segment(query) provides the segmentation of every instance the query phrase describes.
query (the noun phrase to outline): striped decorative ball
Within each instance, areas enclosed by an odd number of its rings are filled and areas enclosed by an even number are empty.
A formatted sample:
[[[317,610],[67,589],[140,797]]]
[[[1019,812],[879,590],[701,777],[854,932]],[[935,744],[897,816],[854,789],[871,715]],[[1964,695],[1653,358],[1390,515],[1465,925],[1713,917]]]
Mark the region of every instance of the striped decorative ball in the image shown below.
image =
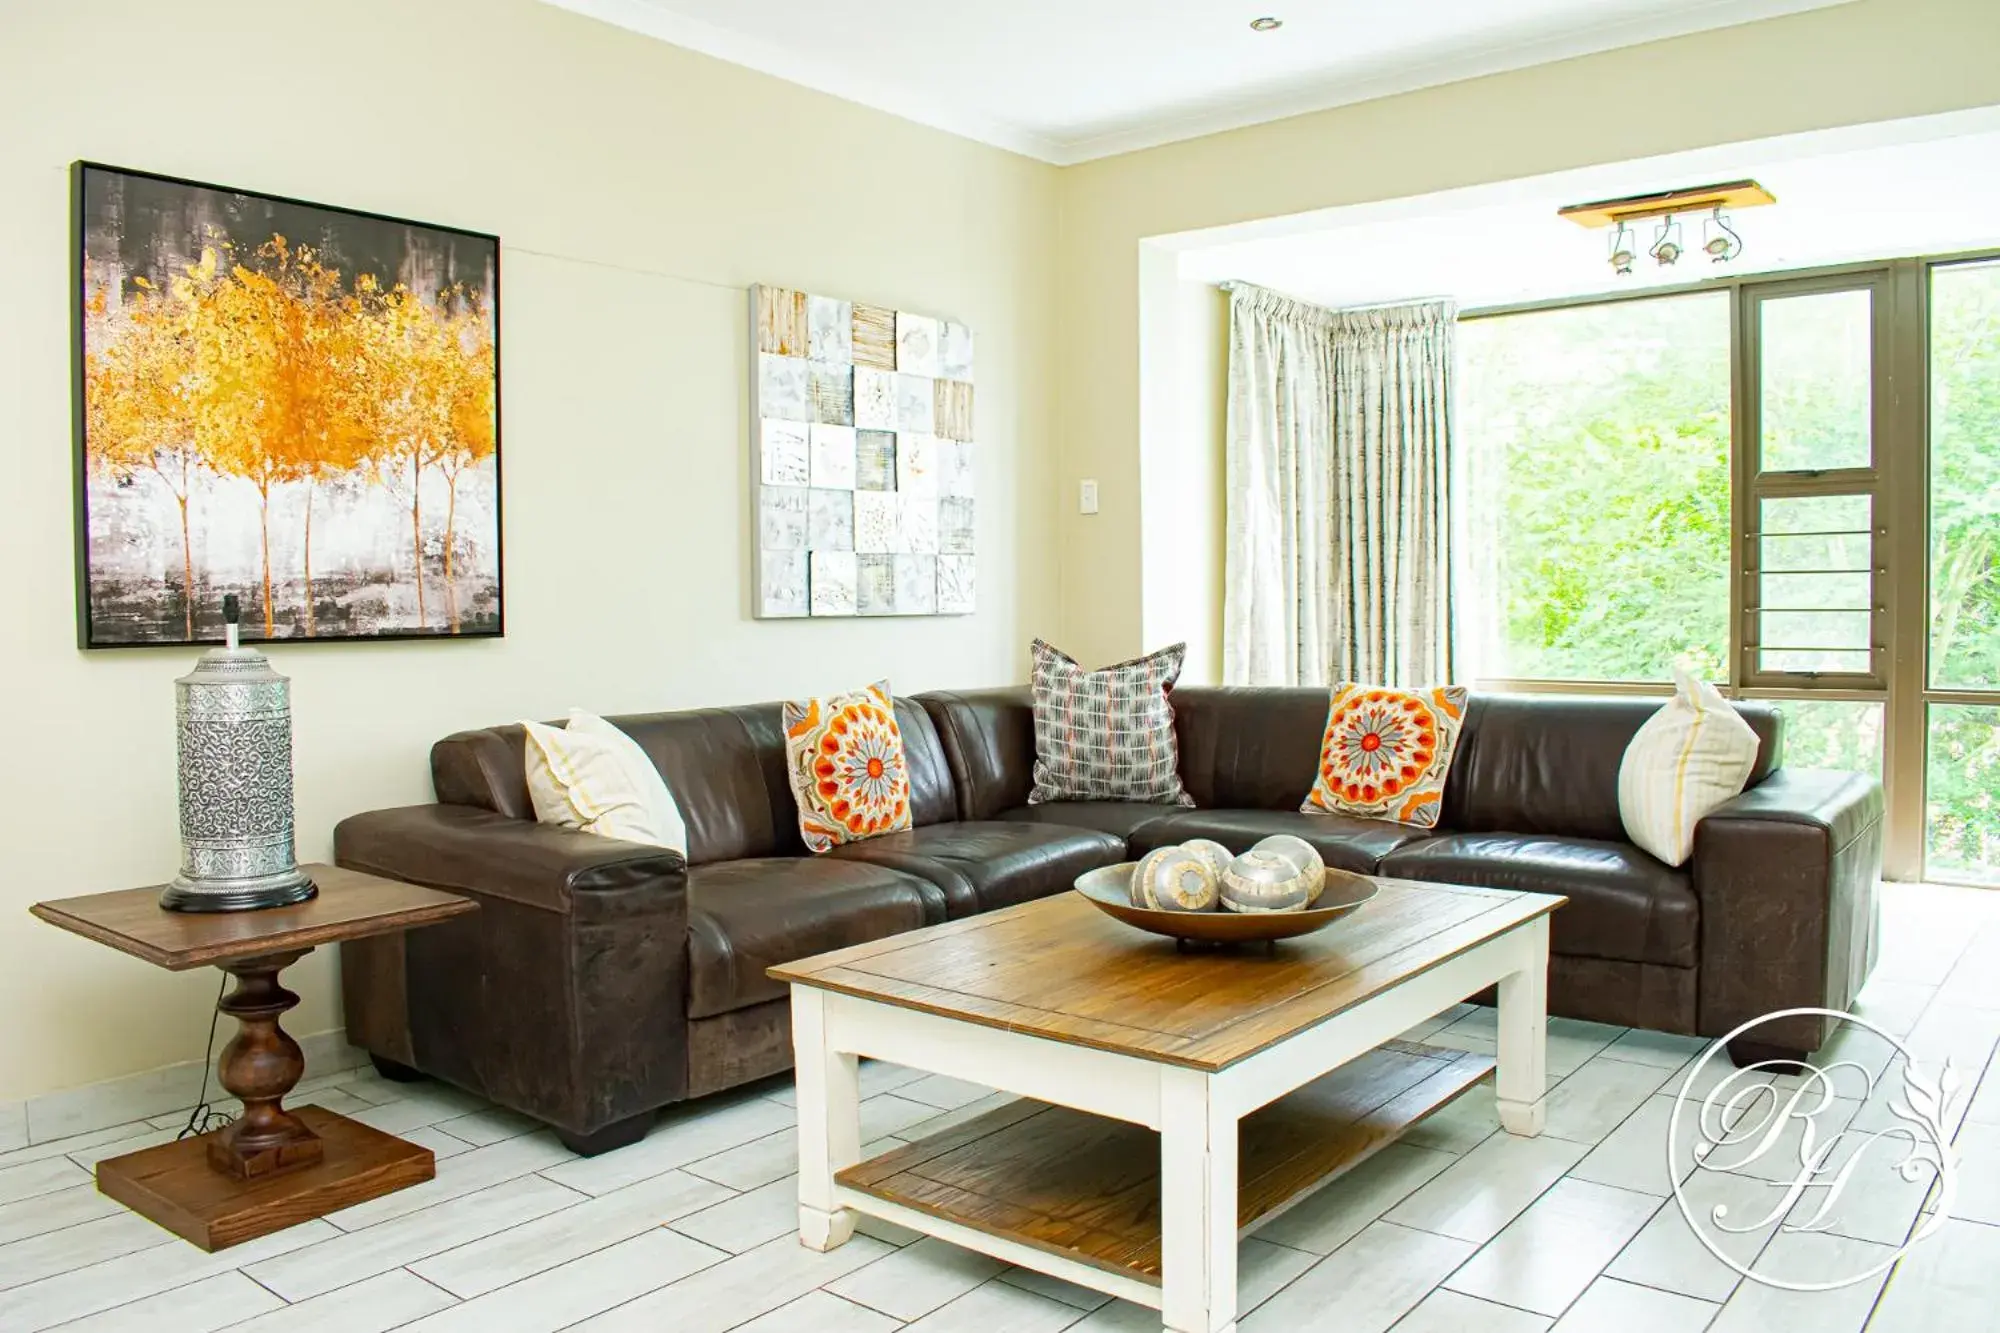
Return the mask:
[[[1147,854],[1138,864],[1133,873],[1131,900],[1135,906],[1156,909],[1187,911],[1208,911],[1217,905],[1219,894],[1218,880],[1204,859],[1179,847],[1168,846]]]
[[[1234,859],[1223,874],[1220,892],[1222,905],[1229,910],[1250,913],[1296,911],[1307,906],[1313,878],[1284,857],[1272,852],[1252,850]]]
[[[1207,864],[1219,884],[1222,875],[1234,855],[1227,847],[1216,841],[1205,839],[1196,839],[1180,843],[1182,849],[1199,857]]]
[[[1258,842],[1249,850],[1270,852],[1285,858],[1307,876],[1309,883],[1307,906],[1317,901],[1324,887],[1325,875],[1325,863],[1320,853],[1307,841],[1294,835],[1281,834],[1268,837]]]

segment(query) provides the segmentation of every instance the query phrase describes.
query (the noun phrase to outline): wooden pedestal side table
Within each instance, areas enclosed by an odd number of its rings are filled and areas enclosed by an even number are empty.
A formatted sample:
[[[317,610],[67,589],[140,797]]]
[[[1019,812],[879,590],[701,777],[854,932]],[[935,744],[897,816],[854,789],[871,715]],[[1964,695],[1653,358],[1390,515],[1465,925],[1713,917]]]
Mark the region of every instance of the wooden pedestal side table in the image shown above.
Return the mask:
[[[320,890],[315,898],[297,905],[232,913],[173,913],[158,907],[159,886],[43,902],[29,910],[46,921],[171,971],[216,965],[237,981],[217,1007],[240,1025],[219,1059],[219,1083],[243,1102],[243,1115],[222,1129],[100,1161],[95,1174],[100,1191],[210,1252],[433,1178],[433,1152],[314,1105],[290,1110],[282,1102],[304,1073],[304,1054],[279,1021],[299,1000],[277,981],[280,971],[320,945],[426,926],[474,910],[478,904],[463,897],[329,865],[305,866]]]

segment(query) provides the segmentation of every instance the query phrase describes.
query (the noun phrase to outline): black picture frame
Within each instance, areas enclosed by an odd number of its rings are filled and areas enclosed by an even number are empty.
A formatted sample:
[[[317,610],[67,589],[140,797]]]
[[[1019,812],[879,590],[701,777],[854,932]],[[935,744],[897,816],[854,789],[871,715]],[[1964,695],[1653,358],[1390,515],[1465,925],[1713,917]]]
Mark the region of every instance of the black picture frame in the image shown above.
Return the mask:
[[[76,596],[78,647],[85,650],[202,646],[223,642],[220,605],[225,591],[247,592],[242,637],[246,642],[265,641],[261,615],[253,621],[251,603],[262,609],[261,590],[214,582],[211,596],[196,602],[195,589],[183,586],[184,624],[195,631],[174,636],[112,631],[96,603],[92,551],[92,471],[89,398],[90,252],[94,178],[99,175],[159,189],[199,192],[237,202],[245,214],[258,210],[291,223],[314,214],[328,219],[314,240],[337,234],[330,229],[343,219],[371,226],[405,229],[408,247],[440,241],[453,256],[462,244],[482,262],[486,333],[491,347],[491,610],[478,612],[472,627],[395,624],[363,632],[272,633],[267,641],[286,644],[503,638],[505,634],[504,418],[500,239],[497,234],[81,159],[70,170],[71,394]],[[416,582],[422,587],[426,556],[416,555]],[[420,523],[413,545],[422,553],[424,544]],[[415,485],[421,495],[422,465],[417,465]],[[193,569],[192,551],[183,551],[186,569]],[[455,599],[448,620],[459,618]]]

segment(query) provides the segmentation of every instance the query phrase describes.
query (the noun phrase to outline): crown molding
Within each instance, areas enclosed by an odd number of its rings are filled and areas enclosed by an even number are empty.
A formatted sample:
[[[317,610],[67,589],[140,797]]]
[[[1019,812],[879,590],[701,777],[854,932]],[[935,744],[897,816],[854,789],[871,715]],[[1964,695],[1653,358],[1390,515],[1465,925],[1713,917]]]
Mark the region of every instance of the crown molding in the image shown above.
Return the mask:
[[[888,84],[743,33],[688,18],[642,0],[542,0],[546,4],[634,31],[908,120],[1059,166],[1068,166],[1443,85],[1654,42],[1849,4],[1856,0],[1711,0],[1672,12],[1581,28],[1552,37],[1503,45],[1403,67],[1375,76],[1288,90],[1212,100],[1194,109],[1168,112],[1131,127],[1060,139],[1000,119],[942,104],[928,96]]]
[[[1011,123],[942,105],[922,95],[846,71],[805,54],[733,30],[687,18],[641,0],[541,0],[545,4],[658,39],[907,120],[1053,164],[1063,164],[1061,144]]]
[[[1072,165],[1289,118],[1600,53],[1854,3],[1850,0],[1712,0],[1677,12],[1593,26],[1553,37],[1495,47],[1411,66],[1373,77],[1344,82],[1336,89],[1321,87],[1228,99],[1191,113],[1171,115],[1143,126],[1060,142],[1058,165]]]

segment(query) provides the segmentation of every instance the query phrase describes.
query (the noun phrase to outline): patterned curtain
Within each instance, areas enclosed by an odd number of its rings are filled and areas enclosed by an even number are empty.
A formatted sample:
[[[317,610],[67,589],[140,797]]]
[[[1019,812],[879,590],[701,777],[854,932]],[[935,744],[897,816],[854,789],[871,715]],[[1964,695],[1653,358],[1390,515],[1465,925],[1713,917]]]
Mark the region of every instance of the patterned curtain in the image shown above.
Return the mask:
[[[1450,614],[1448,478],[1455,309],[1446,302],[1334,312],[1239,283],[1232,294],[1229,374],[1224,679],[1229,684],[1329,685],[1344,680],[1408,687],[1449,681]]]

